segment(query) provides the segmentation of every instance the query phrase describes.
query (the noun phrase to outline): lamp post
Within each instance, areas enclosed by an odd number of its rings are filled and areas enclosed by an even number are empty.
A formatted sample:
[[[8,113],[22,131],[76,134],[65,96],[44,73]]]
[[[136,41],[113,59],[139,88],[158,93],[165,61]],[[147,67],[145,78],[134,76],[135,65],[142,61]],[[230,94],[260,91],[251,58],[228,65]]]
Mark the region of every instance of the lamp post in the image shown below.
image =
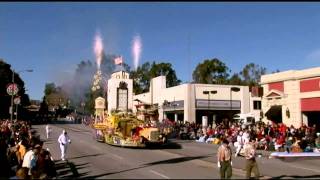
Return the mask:
[[[230,110],[232,110],[232,92],[236,92],[240,91],[240,88],[236,87],[231,87],[230,90]]]
[[[209,107],[210,101],[210,94],[215,94],[218,92],[215,90],[211,91],[203,91],[203,94],[207,94],[208,96],[208,104],[207,115],[209,119],[209,113],[210,105]]]
[[[13,98],[14,94],[12,92],[11,94],[11,104],[10,109],[11,107],[10,112],[10,120],[13,121]],[[21,70],[17,72],[17,74],[21,72],[33,72],[33,70],[31,69],[27,69],[25,70]],[[12,70],[12,81],[11,81],[14,86],[14,77],[15,73],[13,69]]]
[[[178,118],[178,116],[176,112],[175,111],[176,106],[178,106],[178,104],[176,104],[175,98],[174,96],[174,100],[172,104],[172,105],[174,109],[173,111],[174,113],[174,121],[177,122]]]
[[[166,100],[165,99],[162,105],[163,117],[163,121],[165,119],[164,116],[164,109],[167,105],[168,107],[169,102]]]

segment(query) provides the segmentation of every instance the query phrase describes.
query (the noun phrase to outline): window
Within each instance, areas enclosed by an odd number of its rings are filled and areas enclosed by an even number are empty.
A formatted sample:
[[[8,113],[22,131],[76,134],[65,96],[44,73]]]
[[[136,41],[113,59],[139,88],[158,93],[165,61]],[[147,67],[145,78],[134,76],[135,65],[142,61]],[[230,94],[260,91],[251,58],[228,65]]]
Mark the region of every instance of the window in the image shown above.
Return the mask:
[[[254,110],[261,110],[261,101],[253,101],[253,106]]]

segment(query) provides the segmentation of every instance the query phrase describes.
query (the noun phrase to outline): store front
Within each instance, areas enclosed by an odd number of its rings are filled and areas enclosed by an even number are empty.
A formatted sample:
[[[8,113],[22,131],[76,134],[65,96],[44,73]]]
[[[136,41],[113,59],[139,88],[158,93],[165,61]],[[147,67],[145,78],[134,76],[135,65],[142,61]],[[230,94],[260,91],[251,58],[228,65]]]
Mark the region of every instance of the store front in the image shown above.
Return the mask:
[[[264,96],[263,94],[262,105],[263,114],[265,115],[263,119],[265,122],[270,121],[278,123],[282,122],[288,126],[294,125],[297,129],[304,124],[310,126],[316,125],[319,130],[320,122],[320,67],[301,70],[292,70],[276,73],[261,76],[261,84],[263,88]]]

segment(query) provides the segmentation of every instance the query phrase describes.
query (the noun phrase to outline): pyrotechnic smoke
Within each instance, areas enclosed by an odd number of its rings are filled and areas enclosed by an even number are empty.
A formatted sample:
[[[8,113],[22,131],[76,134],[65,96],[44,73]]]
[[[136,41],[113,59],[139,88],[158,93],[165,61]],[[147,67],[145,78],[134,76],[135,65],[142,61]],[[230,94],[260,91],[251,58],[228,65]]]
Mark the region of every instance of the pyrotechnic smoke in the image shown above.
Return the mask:
[[[137,35],[133,38],[132,47],[132,52],[133,58],[134,70],[136,70],[138,66],[141,53],[142,49],[142,45],[140,36],[138,35]]]
[[[99,71],[100,69],[101,61],[102,61],[103,45],[101,36],[99,32],[97,32],[95,37],[94,48],[94,52],[96,56],[96,61],[98,69]]]

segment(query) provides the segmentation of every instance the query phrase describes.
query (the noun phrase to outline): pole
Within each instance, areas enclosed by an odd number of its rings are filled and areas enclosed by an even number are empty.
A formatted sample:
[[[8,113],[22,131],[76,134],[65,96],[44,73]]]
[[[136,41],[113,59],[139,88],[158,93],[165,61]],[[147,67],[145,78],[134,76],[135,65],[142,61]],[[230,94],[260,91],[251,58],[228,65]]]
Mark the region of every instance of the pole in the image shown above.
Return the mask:
[[[16,122],[18,119],[18,104],[16,104]]]
[[[207,116],[209,122],[209,110],[210,96],[210,91],[208,94],[208,107]]]
[[[232,110],[232,87],[230,90],[230,110]]]
[[[13,119],[13,93],[12,91],[11,98],[11,104],[10,108],[11,106],[10,116],[10,120],[12,123]],[[11,81],[13,85],[14,83],[14,70],[12,70],[12,81]]]

